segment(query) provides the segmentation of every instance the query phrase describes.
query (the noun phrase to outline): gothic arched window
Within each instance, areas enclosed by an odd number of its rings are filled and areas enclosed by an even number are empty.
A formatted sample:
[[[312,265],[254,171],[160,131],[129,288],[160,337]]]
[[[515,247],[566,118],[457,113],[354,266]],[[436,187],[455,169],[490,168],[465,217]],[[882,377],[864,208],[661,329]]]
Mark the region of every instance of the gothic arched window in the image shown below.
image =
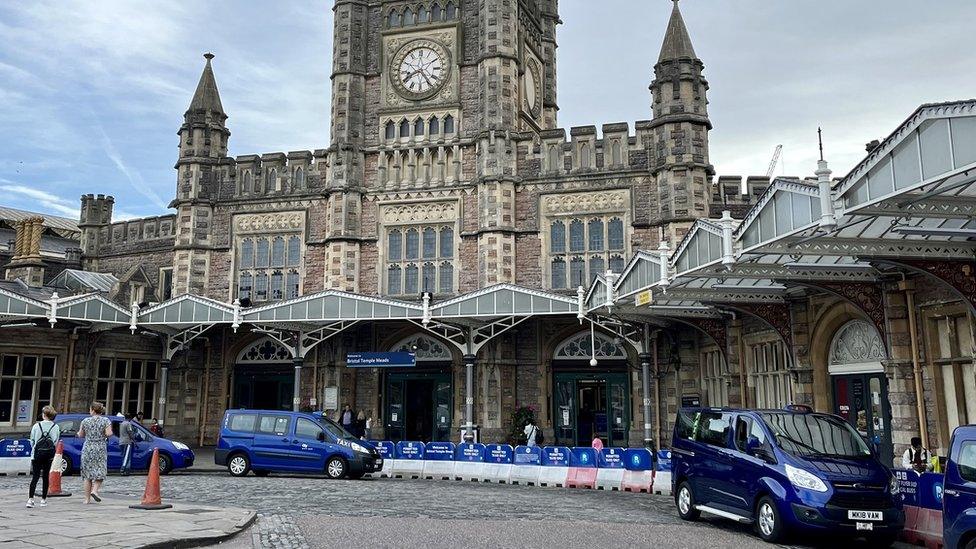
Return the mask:
[[[422,271],[422,282],[421,291],[428,292],[432,292],[436,291],[437,284],[436,275],[436,266],[432,263],[428,262],[423,264]]]
[[[561,258],[552,259],[551,266],[551,276],[552,282],[551,284],[553,289],[566,289],[566,262]]]
[[[437,232],[433,227],[428,227],[423,229],[423,258],[432,258],[436,256],[437,250],[436,242]]]
[[[266,301],[268,297],[268,275],[264,272],[260,272],[255,276],[254,299],[257,301]]]
[[[270,296],[271,300],[281,300],[283,296],[283,283],[284,281],[282,271],[274,271],[270,278],[271,283]]]
[[[285,241],[283,237],[275,237],[272,242],[271,259],[271,267],[280,267],[285,265]]]
[[[590,271],[590,280],[591,282],[596,279],[597,275],[604,273],[604,259],[602,255],[594,255],[590,257],[589,267]]]
[[[403,14],[403,26],[409,26],[415,23],[414,17],[414,13],[411,8],[407,7]]]
[[[402,257],[402,233],[398,230],[392,230],[388,236],[388,257],[390,261],[400,261]]]
[[[625,245],[624,238],[624,234],[623,221],[619,218],[614,217],[608,222],[608,242],[610,250],[623,250]]]
[[[452,258],[454,254],[454,249],[453,242],[454,238],[453,229],[449,227],[443,227],[440,232],[440,258]]]
[[[400,266],[392,265],[388,268],[387,275],[387,290],[389,295],[396,295],[401,293],[401,284],[402,272]]]
[[[429,17],[428,19],[429,14],[425,6],[421,5],[418,9],[418,13],[417,18],[418,23],[424,23],[429,22]]]
[[[293,299],[299,297],[300,281],[299,273],[295,270],[290,270],[287,275],[286,282],[286,299]]]
[[[269,241],[265,238],[257,239],[257,249],[255,267],[261,268],[269,266]]]
[[[278,190],[277,185],[277,173],[276,169],[272,169],[267,173],[267,178],[265,192],[274,192]]]
[[[238,298],[241,299],[250,299],[252,291],[252,274],[245,272],[240,275],[239,279]]]
[[[455,126],[454,119],[452,115],[446,115],[444,118],[444,133],[445,135],[449,134],[453,134],[455,131]]]
[[[615,140],[612,145],[612,165],[616,166],[620,165],[622,161],[621,154],[621,149],[619,141]]]
[[[429,129],[429,135],[434,136],[432,135],[437,135],[440,133],[439,120],[437,116],[432,116],[429,121],[428,125]]]
[[[450,20],[455,18],[457,14],[456,13],[456,7],[453,1],[449,1],[446,5],[446,10],[445,8],[446,15],[446,19]]]
[[[408,138],[410,135],[410,122],[405,119],[403,119],[400,124],[400,128],[399,135],[400,138]]]
[[[585,143],[580,146],[580,168],[584,169],[588,169],[590,166],[590,147]]]
[[[604,227],[602,219],[596,218],[589,221],[588,225],[589,233],[588,251],[602,251],[604,248]]]
[[[304,188],[305,184],[305,175],[304,170],[299,166],[295,171],[293,189],[300,189]]]
[[[287,262],[288,266],[299,266],[301,263],[301,241],[299,236],[290,236],[288,239],[288,258]]]
[[[426,125],[423,119],[419,118],[414,121],[414,136],[421,136],[425,134],[425,127]]]
[[[552,223],[550,230],[550,249],[552,253],[564,253],[566,246],[566,229],[563,221],[556,221]]]
[[[434,2],[431,8],[431,20],[436,22],[441,20],[443,15],[442,10],[438,2]]]
[[[243,175],[242,180],[242,188],[241,190],[243,194],[249,194],[252,189],[252,175],[250,170],[246,170]]]
[[[585,275],[586,266],[585,261],[582,257],[574,257],[570,263],[570,284],[577,286],[584,285],[586,284]]]
[[[625,262],[622,256],[618,255],[611,255],[609,265],[610,270],[617,274],[622,273],[625,267]]]
[[[419,256],[419,233],[417,229],[411,228],[406,231],[406,251],[405,258],[409,260],[417,259]]]
[[[408,264],[405,269],[405,275],[404,294],[414,294],[418,293],[419,271],[416,264]]]
[[[396,138],[396,124],[392,121],[388,121],[385,127],[385,139],[391,140]]]
[[[441,263],[440,270],[439,293],[451,293],[454,291],[453,272],[453,263],[446,261]]]
[[[254,242],[250,239],[244,239],[241,244],[240,268],[250,268],[253,266],[254,258]]]
[[[400,15],[398,11],[394,9],[390,11],[388,18],[388,27],[399,27],[401,23],[401,19]]]
[[[552,171],[559,171],[562,167],[560,160],[561,160],[558,149],[556,145],[551,145],[549,148],[549,169]]]
[[[570,246],[569,250],[572,252],[581,252],[585,250],[584,225],[582,221],[578,219],[573,219],[570,224]]]

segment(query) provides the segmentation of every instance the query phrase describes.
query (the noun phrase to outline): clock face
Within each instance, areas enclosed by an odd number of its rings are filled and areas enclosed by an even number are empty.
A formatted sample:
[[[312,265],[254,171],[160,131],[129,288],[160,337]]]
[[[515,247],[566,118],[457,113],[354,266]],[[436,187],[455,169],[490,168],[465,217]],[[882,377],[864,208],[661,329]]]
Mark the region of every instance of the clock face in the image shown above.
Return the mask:
[[[449,54],[445,48],[435,41],[424,39],[408,42],[395,55],[390,66],[390,78],[393,85],[402,97],[413,100],[420,100],[430,98],[440,91],[450,76]]]
[[[406,54],[399,66],[399,78],[404,88],[414,93],[426,93],[438,87],[444,78],[444,61],[434,49],[427,47],[417,47]]]
[[[540,71],[538,65],[534,60],[530,59],[526,64],[526,70],[524,74],[523,80],[525,108],[532,116],[537,118],[541,112],[540,77]]]

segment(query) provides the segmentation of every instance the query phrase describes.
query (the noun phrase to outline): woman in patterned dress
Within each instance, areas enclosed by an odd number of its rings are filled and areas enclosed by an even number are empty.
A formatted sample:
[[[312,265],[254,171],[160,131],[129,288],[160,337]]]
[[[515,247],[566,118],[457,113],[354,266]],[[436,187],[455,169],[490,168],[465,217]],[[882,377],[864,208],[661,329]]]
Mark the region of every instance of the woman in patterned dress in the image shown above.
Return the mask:
[[[102,483],[107,475],[107,440],[112,434],[111,421],[103,416],[105,410],[103,403],[95,402],[90,407],[90,416],[82,421],[77,436],[84,438],[81,459],[81,475],[84,480],[85,504],[89,504],[93,498],[97,502],[101,501],[99,493]]]

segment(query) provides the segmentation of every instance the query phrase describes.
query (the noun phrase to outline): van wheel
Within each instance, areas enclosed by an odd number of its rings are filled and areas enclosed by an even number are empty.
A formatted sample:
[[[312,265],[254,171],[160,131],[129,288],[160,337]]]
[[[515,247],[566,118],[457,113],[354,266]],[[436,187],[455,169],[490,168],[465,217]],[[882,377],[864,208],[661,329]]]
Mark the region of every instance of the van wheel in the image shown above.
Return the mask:
[[[690,484],[686,481],[680,484],[676,494],[675,499],[680,518],[684,520],[691,521],[697,520],[700,516],[700,512],[695,507],[695,498]]]
[[[768,496],[763,496],[759,501],[756,508],[756,527],[759,535],[765,542],[774,543],[780,541],[783,537],[783,526],[780,517],[778,508],[774,500]]]
[[[341,457],[331,457],[326,464],[326,474],[331,479],[339,479],[344,477],[346,473],[346,463]]]
[[[246,476],[250,469],[250,463],[248,457],[243,454],[233,454],[227,464],[228,471],[232,476],[239,477]]]
[[[970,541],[966,544],[965,549],[976,549],[976,538],[970,540],[968,540]]]
[[[71,474],[72,470],[70,459],[66,456],[62,455],[60,470],[62,476],[67,476]]]

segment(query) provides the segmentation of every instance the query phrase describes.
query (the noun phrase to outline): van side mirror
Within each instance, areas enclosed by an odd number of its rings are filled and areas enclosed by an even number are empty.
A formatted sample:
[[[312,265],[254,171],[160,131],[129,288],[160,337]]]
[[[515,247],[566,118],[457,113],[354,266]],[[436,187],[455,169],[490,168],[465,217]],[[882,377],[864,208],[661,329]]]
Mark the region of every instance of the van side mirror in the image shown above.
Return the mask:
[[[326,440],[324,431],[319,431],[317,438],[318,441],[323,442]]]
[[[757,437],[749,436],[746,443],[746,452],[747,454],[760,459],[769,463],[774,463],[775,459],[764,444]]]

